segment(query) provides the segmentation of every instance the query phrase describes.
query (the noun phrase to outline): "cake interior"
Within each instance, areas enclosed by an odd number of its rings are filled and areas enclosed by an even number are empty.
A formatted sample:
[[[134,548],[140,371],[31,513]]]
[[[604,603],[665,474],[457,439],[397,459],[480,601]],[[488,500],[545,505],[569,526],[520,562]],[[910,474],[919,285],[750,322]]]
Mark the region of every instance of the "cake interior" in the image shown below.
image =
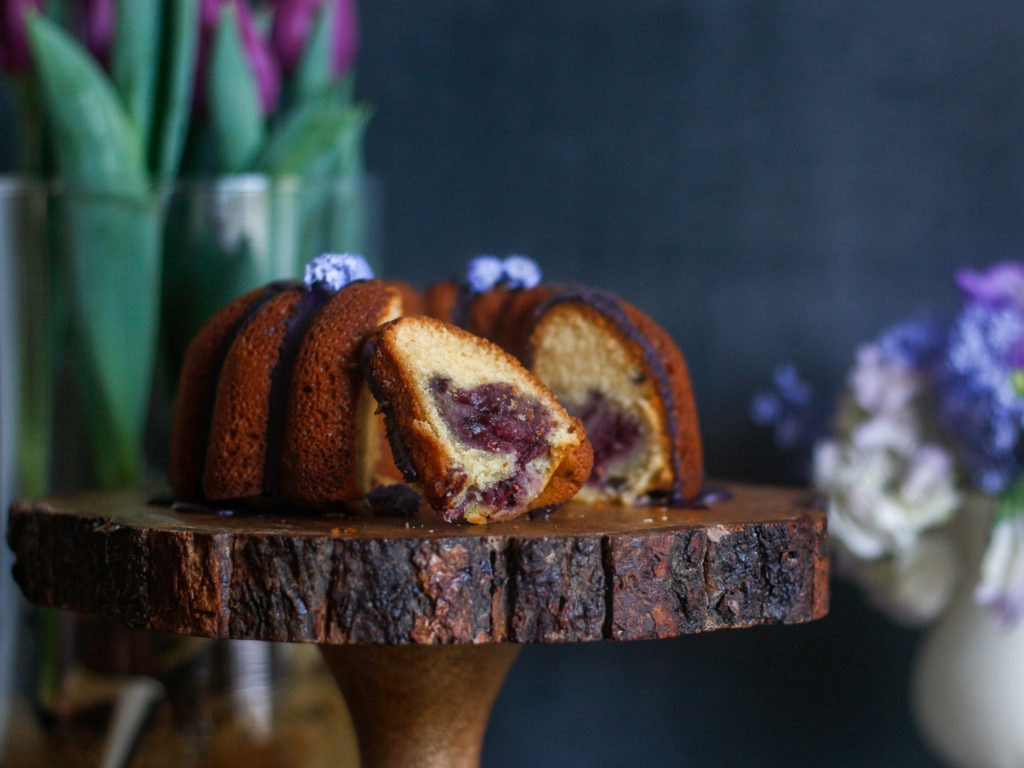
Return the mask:
[[[642,349],[608,318],[584,303],[568,302],[554,305],[545,312],[533,336],[533,373],[550,388],[567,411],[581,420],[594,449],[594,466],[589,480],[576,497],[585,501],[614,500],[626,504],[633,504],[641,494],[669,487],[673,479],[669,438],[662,426],[665,422],[664,406],[656,383],[646,370]]]

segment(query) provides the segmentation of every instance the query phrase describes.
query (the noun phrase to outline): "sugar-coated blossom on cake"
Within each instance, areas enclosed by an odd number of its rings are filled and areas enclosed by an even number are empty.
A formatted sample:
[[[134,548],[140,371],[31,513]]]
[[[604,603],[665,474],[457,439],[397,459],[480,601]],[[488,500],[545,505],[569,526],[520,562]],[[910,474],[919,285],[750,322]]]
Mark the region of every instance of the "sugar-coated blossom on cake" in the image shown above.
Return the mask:
[[[306,265],[304,280],[305,284],[311,288],[316,284],[323,285],[333,291],[337,291],[352,282],[374,278],[372,269],[361,255],[347,253],[343,254],[325,253],[315,258]]]
[[[471,260],[467,266],[465,282],[473,293],[482,293],[497,287],[530,289],[539,284],[542,278],[542,273],[536,262],[526,256],[514,255],[501,259],[492,255],[482,255]]]

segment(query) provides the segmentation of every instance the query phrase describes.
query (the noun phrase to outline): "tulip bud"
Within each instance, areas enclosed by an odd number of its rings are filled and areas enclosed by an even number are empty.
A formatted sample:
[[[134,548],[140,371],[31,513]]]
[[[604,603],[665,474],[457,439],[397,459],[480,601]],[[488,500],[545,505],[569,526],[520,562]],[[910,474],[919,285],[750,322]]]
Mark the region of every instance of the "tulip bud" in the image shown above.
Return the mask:
[[[282,69],[286,72],[291,72],[299,63],[311,32],[318,8],[322,4],[322,0],[279,0],[274,11],[271,37],[271,41]]]
[[[114,0],[87,0],[83,3],[84,41],[86,46],[100,62],[105,65],[109,64],[116,28],[116,10]]]
[[[333,57],[332,62],[334,76],[340,76],[350,69],[356,57],[359,45],[359,36],[358,15],[355,0],[336,0]]]
[[[277,104],[281,88],[280,74],[277,63],[269,44],[262,36],[256,26],[248,3],[244,0],[200,0],[200,49],[198,54],[194,97],[200,105],[204,101],[206,92],[205,80],[210,48],[221,17],[221,9],[226,5],[233,4],[236,10],[242,44],[258,88],[263,114],[270,114]]]
[[[42,4],[41,0],[6,0],[0,4],[0,67],[11,72],[24,72],[31,68],[32,62],[25,21],[26,15],[41,8]]]
[[[277,104],[281,89],[281,83],[278,65],[268,42],[257,29],[248,4],[243,0],[234,0],[237,10],[242,42],[259,89],[260,99],[264,114],[270,114]]]
[[[333,3],[334,16],[333,21],[331,55],[331,71],[334,76],[340,76],[349,70],[355,58],[359,43],[358,17],[355,0],[279,0],[275,9],[272,34],[272,43],[283,71],[291,72],[301,61],[312,32],[318,10],[326,3]]]

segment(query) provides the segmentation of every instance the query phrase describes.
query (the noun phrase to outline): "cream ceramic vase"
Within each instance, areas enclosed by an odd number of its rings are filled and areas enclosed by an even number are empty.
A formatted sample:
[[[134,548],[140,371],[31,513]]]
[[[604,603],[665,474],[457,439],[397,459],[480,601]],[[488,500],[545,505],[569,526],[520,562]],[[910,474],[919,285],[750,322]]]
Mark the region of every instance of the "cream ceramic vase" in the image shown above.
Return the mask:
[[[950,606],[926,636],[915,660],[911,683],[912,708],[919,730],[936,752],[955,768],[1024,768],[1024,621],[1011,628],[1004,626],[986,609],[974,603],[973,593],[991,511],[991,501],[973,502],[966,519],[964,542],[967,548],[967,576]]]

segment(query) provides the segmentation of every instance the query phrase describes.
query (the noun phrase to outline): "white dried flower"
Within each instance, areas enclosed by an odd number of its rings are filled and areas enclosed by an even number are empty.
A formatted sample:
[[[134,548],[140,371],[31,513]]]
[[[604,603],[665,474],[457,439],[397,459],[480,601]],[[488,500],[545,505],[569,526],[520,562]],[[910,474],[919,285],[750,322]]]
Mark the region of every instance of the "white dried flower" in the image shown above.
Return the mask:
[[[979,604],[989,607],[1007,624],[1014,625],[1024,612],[1024,516],[1018,515],[1000,519],[994,526],[981,565],[980,580],[975,589],[974,598]]]

